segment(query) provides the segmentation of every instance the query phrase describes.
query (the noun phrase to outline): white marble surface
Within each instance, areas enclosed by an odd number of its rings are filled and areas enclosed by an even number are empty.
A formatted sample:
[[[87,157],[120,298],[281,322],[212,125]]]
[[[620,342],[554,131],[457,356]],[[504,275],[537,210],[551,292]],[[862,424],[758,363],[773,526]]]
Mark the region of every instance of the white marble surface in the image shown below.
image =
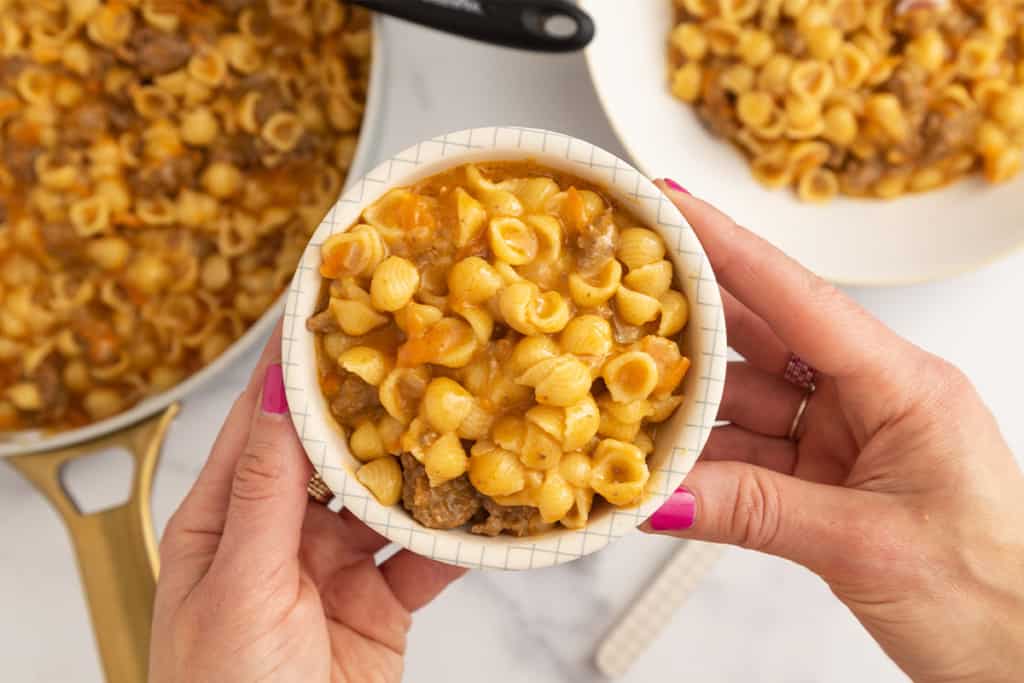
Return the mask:
[[[673,542],[636,535],[584,560],[564,567],[519,574],[479,573],[470,575],[419,614],[410,639],[407,680],[421,682],[474,680],[483,674],[494,683],[578,682],[598,679],[590,663],[594,646],[618,613],[671,550]],[[761,681],[853,683],[905,680],[819,581],[793,564],[731,549],[625,679],[629,681],[698,680],[713,683]],[[387,23],[389,68],[385,119],[377,159],[432,135],[471,126],[501,123],[532,125],[567,131],[622,153],[593,95],[582,57],[531,56],[445,38],[432,32]],[[0,646],[5,682],[101,681],[99,666],[67,539],[55,513],[9,468],[0,467]],[[1015,452],[1024,456],[1024,422],[1020,421],[1019,378],[1024,377],[1024,331],[1019,298],[1024,291],[1024,253],[979,272],[939,284],[909,288],[853,292],[857,298],[904,336],[964,367],[996,413]],[[190,485],[231,402],[255,359],[251,355],[187,403],[172,429],[156,484],[153,514],[160,529]],[[116,501],[117,462],[102,461],[77,470],[74,478],[91,499]],[[699,196],[701,178],[677,178]]]

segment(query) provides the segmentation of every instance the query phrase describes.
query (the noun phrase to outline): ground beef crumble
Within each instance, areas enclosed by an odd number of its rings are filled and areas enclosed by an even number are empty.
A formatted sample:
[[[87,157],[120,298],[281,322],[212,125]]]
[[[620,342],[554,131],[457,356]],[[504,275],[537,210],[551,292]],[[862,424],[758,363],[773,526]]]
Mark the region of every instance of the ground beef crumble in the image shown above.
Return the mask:
[[[524,506],[501,506],[488,497],[483,497],[483,509],[487,514],[486,519],[473,525],[471,529],[472,533],[490,536],[496,536],[504,532],[520,537],[538,532],[545,526],[540,517],[539,511],[535,508]]]
[[[481,506],[481,498],[465,475],[439,485],[435,487],[431,487],[424,467],[410,454],[404,452],[401,456],[403,478],[402,503],[416,521],[429,528],[442,529],[456,528],[469,522],[478,512]]]

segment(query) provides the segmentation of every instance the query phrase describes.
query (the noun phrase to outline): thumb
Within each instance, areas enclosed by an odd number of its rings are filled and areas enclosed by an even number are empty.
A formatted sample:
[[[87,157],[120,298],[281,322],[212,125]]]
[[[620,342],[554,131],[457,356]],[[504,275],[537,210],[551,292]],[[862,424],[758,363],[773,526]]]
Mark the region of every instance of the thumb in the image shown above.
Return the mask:
[[[259,409],[254,412],[247,441],[238,460],[234,475],[222,539],[214,563],[214,569],[219,565],[232,576],[242,576],[259,580],[274,574],[283,566],[297,558],[302,526],[307,506],[306,486],[311,475],[311,467],[288,414],[281,364],[271,364],[266,370]]]
[[[726,461],[700,461],[692,470],[685,482],[662,507],[641,526],[642,531],[739,546],[786,558],[805,566],[820,575],[831,576],[849,565],[858,543],[870,543],[875,534],[870,522],[882,516],[869,511],[883,504],[876,494],[811,482],[746,463]]]

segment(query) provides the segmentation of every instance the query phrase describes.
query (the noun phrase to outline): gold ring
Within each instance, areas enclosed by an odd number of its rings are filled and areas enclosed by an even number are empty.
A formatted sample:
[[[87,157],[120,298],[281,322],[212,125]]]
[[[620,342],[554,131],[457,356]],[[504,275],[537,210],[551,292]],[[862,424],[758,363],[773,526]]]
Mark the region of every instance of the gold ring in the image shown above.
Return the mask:
[[[334,494],[318,473],[314,473],[307,485],[307,492],[310,498],[316,502],[326,505],[334,498]]]
[[[787,435],[788,440],[797,442],[796,435],[803,417],[807,408],[809,401],[815,390],[814,385],[811,385],[805,393],[798,407],[793,419]]]

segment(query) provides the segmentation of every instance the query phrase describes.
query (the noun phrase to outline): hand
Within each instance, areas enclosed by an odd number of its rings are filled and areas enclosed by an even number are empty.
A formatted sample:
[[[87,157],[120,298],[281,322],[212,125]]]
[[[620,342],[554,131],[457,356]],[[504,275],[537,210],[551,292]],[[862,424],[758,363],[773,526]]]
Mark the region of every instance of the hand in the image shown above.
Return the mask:
[[[156,598],[149,680],[153,683],[250,683],[254,681],[344,682],[400,680],[410,613],[428,602],[464,571],[402,550],[377,567],[373,555],[388,542],[344,510],[339,515],[307,499],[306,486],[312,470],[287,414],[280,364],[280,325],[268,344],[247,388],[235,403],[195,485],[168,524],[160,548],[162,568]]]
[[[706,249],[722,289],[730,346],[747,360],[730,364],[719,418],[732,424],[714,429],[702,456],[681,490],[644,525],[645,530],[746,547],[791,559],[820,575],[888,653],[916,681],[1017,681],[1024,667],[1024,479],[993,418],[961,371],[901,339],[851,300],[707,204],[661,182],[662,189],[684,213]],[[805,392],[781,378],[792,351],[819,370],[816,387],[793,441],[785,438]]]

